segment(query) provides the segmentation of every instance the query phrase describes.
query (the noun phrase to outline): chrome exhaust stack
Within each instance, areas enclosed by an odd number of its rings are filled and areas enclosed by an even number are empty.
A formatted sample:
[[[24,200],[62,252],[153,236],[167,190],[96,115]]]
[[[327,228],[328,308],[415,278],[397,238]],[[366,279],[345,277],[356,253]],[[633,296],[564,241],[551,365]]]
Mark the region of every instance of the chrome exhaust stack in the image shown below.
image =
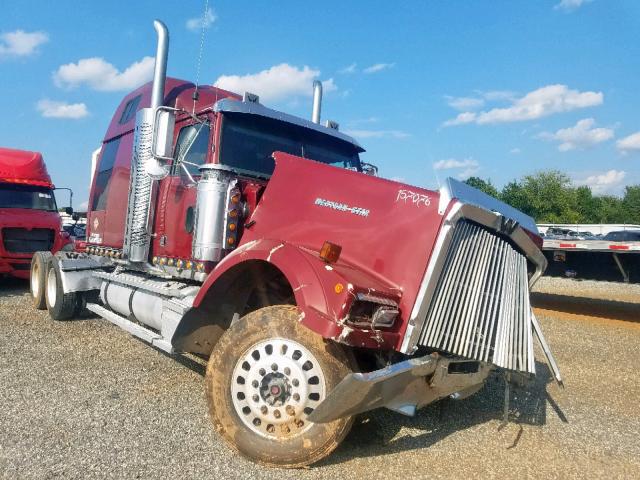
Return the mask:
[[[311,121],[317,124],[320,124],[321,113],[322,95],[323,90],[322,83],[318,80],[313,81],[313,99],[312,116]]]
[[[158,36],[157,48],[150,107],[141,109],[137,113],[132,156],[131,177],[129,192],[127,219],[123,250],[125,258],[132,263],[146,263],[148,259],[153,215],[153,201],[155,190],[154,179],[160,179],[167,175],[167,170],[154,155],[156,149],[154,144],[173,133],[173,121],[163,121],[158,114],[158,109],[163,106],[169,41],[169,35],[167,27],[160,20],[154,20],[154,27]],[[159,127],[165,134],[159,133]]]
[[[166,77],[166,71],[168,59],[169,33],[165,24],[159,20],[154,20],[154,25],[158,38],[153,81],[151,103],[150,107],[155,109],[163,105],[164,99],[164,92]]]

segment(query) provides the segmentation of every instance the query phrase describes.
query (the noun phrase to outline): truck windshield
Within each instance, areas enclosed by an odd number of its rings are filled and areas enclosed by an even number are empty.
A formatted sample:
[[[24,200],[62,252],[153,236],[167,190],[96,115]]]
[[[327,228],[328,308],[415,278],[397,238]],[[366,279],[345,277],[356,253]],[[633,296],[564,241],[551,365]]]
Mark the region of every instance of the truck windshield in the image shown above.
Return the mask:
[[[224,117],[220,151],[220,163],[231,167],[240,172],[266,177],[272,175],[275,165],[271,156],[276,150],[340,167],[360,170],[359,156],[355,146],[347,142],[325,134],[287,123],[252,115],[227,113]]]
[[[14,208],[38,210],[53,211],[57,210],[54,196],[51,189],[44,187],[3,183],[0,186],[0,208]]]

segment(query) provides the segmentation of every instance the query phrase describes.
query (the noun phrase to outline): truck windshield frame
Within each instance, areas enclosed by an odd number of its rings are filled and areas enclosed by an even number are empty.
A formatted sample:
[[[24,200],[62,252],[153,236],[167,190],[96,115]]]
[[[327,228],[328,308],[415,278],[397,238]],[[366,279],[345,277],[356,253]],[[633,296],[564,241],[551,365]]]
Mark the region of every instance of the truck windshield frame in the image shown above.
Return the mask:
[[[223,114],[219,161],[239,173],[268,179],[276,166],[271,154],[280,151],[330,165],[361,171],[359,152],[356,146],[340,139],[290,123],[254,115],[241,113],[227,113]]]
[[[51,188],[39,186],[8,183],[0,183],[0,209],[25,209],[52,212],[57,212],[57,207],[54,194]]]

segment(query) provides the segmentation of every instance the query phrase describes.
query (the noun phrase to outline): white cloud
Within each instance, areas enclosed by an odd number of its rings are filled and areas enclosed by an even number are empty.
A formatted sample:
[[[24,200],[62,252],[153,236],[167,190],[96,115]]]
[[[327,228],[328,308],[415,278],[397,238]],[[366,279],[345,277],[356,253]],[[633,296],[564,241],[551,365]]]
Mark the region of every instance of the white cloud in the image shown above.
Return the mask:
[[[640,151],[640,131],[639,131],[621,139],[617,141],[616,145],[618,149],[623,153],[627,153],[633,151]]]
[[[516,97],[516,93],[512,91],[504,90],[493,90],[495,91],[480,92],[483,98],[488,101],[506,101],[504,100],[513,101]]]
[[[84,84],[95,90],[104,91],[119,91],[130,90],[143,84],[152,79],[155,61],[154,57],[146,56],[139,61],[133,63],[121,72],[112,64],[99,57],[81,59],[76,63],[71,63],[60,66],[53,76],[54,82],[58,87],[74,88]]]
[[[433,165],[434,170],[441,170],[461,168],[478,167],[479,165],[477,161],[472,158],[468,158],[463,160],[453,159],[455,158],[450,158],[437,161]]]
[[[355,63],[353,63],[339,70],[338,73],[343,74],[352,74],[356,72],[357,64]]]
[[[574,184],[577,186],[582,186],[584,185],[590,187],[593,192],[597,194],[614,193],[619,192],[621,186],[627,172],[613,169],[608,171],[593,174],[581,179],[574,180]]]
[[[86,117],[89,113],[85,103],[77,103],[71,104],[59,101],[54,101],[47,99],[42,99],[37,103],[36,107],[43,117],[48,118],[54,118],[77,119]]]
[[[453,119],[448,120],[443,123],[443,126],[452,126],[464,124],[471,123],[475,121],[477,116],[475,112],[462,112]]]
[[[217,19],[215,12],[211,8],[207,8],[204,13],[204,15],[188,19],[186,23],[186,28],[193,32],[200,32],[202,28],[209,28]]]
[[[543,87],[528,93],[522,97],[514,99],[509,107],[501,108],[494,108],[487,111],[477,112],[463,112],[453,119],[444,122],[444,126],[460,125],[466,123],[489,124],[533,120],[555,114],[603,104],[603,93],[590,91],[582,92],[569,89],[566,85],[556,84]]]
[[[570,12],[575,10],[579,8],[583,5],[592,1],[593,0],[562,0],[554,6],[554,10],[562,10],[566,12]]]
[[[411,136],[410,134],[403,131],[397,130],[377,130],[357,129],[352,130],[346,130],[345,133],[353,137],[360,138],[389,138],[402,139],[407,138]]]
[[[483,107],[485,102],[483,98],[465,97],[458,97],[446,96],[447,102],[449,106],[457,110],[474,110]]]
[[[22,30],[17,30],[13,32],[8,32],[0,34],[0,58],[7,57],[24,57],[37,53],[37,48],[41,45],[49,41],[48,35],[44,32],[39,31],[35,32],[26,32]]]
[[[375,73],[388,69],[395,67],[395,63],[377,63],[368,67],[363,70],[364,73],[369,74]]]
[[[88,200],[85,200],[78,205],[77,210],[81,212],[86,212],[88,208]]]
[[[614,137],[614,131],[610,128],[593,128],[596,121],[592,118],[587,118],[578,121],[575,126],[561,129],[554,133],[544,132],[537,136],[543,139],[560,142],[558,150],[563,152],[575,149],[582,149],[590,147],[608,140]]]
[[[509,153],[515,155],[519,154],[521,153],[521,149],[516,147],[516,148],[511,149]]]
[[[300,68],[283,63],[254,74],[240,75],[222,75],[215,82],[215,86],[241,94],[247,92],[258,94],[262,101],[276,101],[297,96],[312,96],[312,82],[319,77],[320,71],[306,66]],[[326,93],[338,89],[332,78],[323,82],[323,88]]]
[[[437,161],[433,165],[434,170],[438,171],[445,170],[458,170],[455,177],[464,180],[478,172],[480,165],[474,158],[468,158],[461,160],[450,158]]]

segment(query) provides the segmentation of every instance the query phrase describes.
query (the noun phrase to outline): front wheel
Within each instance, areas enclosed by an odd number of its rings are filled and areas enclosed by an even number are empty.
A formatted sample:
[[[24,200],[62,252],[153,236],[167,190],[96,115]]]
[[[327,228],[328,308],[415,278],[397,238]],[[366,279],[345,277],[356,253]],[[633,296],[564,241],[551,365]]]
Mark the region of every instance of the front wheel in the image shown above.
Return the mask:
[[[30,274],[30,291],[33,301],[35,307],[40,310],[46,310],[46,301],[45,296],[47,277],[48,265],[53,255],[48,251],[37,251],[32,258]]]
[[[68,320],[75,316],[79,311],[82,304],[82,298],[78,292],[64,293],[62,282],[59,262],[56,257],[52,257],[50,261],[46,277],[46,286],[45,297],[47,310],[51,318],[55,320]]]
[[[271,306],[254,311],[233,324],[223,335],[213,349],[208,365],[205,381],[211,419],[216,429],[231,446],[247,457],[260,463],[285,467],[299,467],[313,463],[325,457],[335,449],[348,432],[352,424],[352,418],[343,418],[327,424],[314,424],[306,418],[351,370],[349,358],[340,345],[325,340],[299,323],[299,311],[293,306]]]

